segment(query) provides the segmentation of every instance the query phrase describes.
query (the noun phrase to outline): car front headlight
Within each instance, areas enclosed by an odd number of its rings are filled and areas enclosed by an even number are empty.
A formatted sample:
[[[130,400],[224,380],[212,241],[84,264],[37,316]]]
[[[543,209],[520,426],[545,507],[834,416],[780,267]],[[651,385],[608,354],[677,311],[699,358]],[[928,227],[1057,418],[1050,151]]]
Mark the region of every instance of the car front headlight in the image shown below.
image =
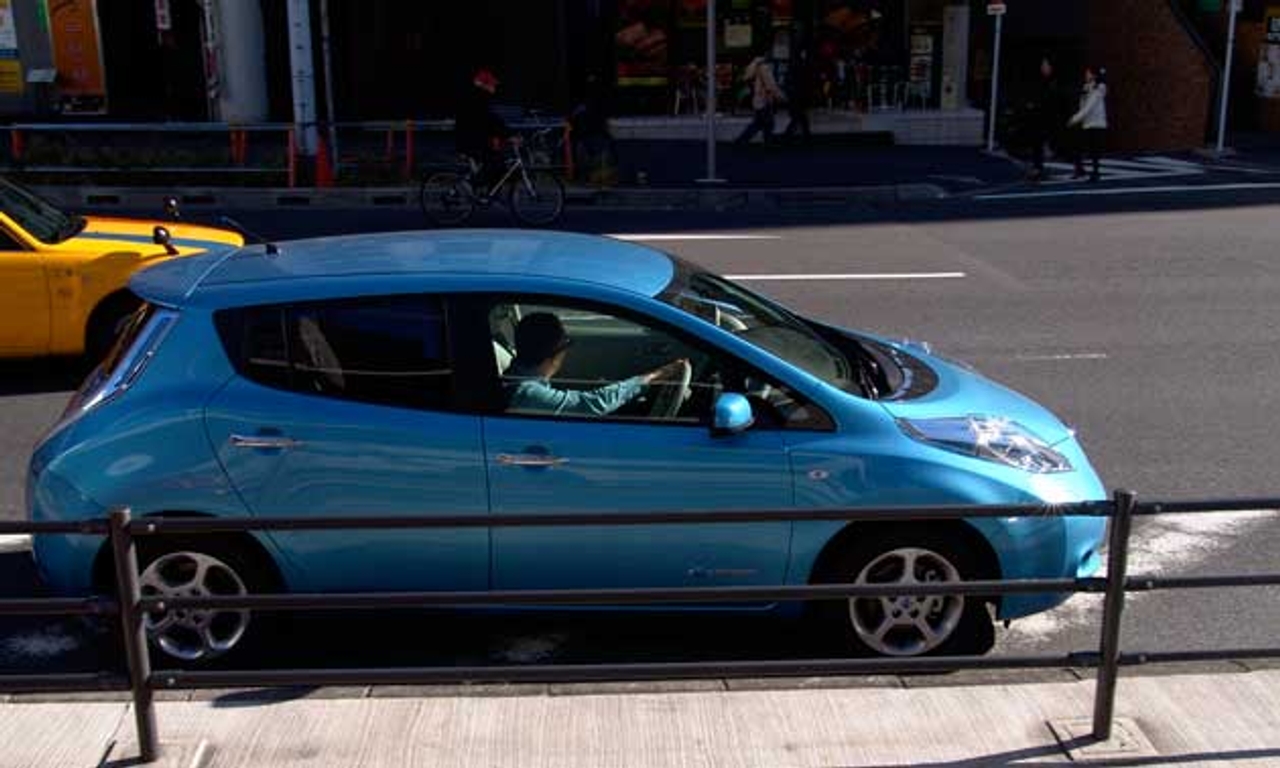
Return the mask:
[[[909,437],[932,446],[957,453],[1003,464],[1034,474],[1046,474],[1072,471],[1073,467],[1068,459],[1018,423],[1005,418],[971,415],[962,417],[919,419],[898,419],[899,426]]]

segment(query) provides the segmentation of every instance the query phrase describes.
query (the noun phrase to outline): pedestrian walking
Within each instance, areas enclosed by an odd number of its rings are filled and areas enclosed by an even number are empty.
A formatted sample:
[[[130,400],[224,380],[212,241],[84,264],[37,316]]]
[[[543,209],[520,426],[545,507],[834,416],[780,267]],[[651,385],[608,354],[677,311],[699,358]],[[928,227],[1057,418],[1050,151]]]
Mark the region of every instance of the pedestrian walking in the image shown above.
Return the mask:
[[[808,114],[813,86],[813,74],[809,63],[807,51],[802,49],[794,59],[786,77],[786,98],[789,120],[783,135],[789,138],[797,134],[801,135],[805,144],[811,139],[811,127]]]
[[[779,87],[775,78],[771,62],[761,53],[750,62],[742,74],[742,80],[750,86],[754,115],[752,120],[734,142],[738,145],[744,145],[750,142],[757,133],[763,133],[764,144],[772,144],[775,130],[775,113],[777,105],[785,100],[785,96]]]
[[[1107,96],[1106,69],[1089,67],[1085,71],[1079,109],[1071,118],[1068,124],[1083,130],[1083,147],[1077,149],[1074,178],[1082,178],[1085,174],[1085,152],[1092,164],[1092,171],[1088,179],[1093,182],[1100,180],[1100,159],[1105,147],[1108,124],[1106,100]]]
[[[1045,178],[1046,145],[1060,146],[1061,142],[1058,135],[1062,128],[1064,118],[1068,111],[1065,107],[1065,99],[1057,78],[1055,69],[1050,58],[1046,56],[1041,60],[1038,79],[1030,93],[1026,106],[1026,123],[1032,163],[1031,180],[1039,182]]]

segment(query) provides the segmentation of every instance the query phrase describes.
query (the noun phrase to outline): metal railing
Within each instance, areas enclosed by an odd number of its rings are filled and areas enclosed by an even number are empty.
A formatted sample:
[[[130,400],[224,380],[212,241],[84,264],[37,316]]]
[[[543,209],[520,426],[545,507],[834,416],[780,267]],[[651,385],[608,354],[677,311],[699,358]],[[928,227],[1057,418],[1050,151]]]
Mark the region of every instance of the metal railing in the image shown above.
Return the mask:
[[[423,159],[452,153],[453,120],[400,120],[326,123],[314,123],[315,153],[304,153],[297,125],[290,123],[17,123],[9,125],[8,170],[39,174],[121,174],[158,175],[173,174],[245,175],[277,179],[292,189],[307,178],[318,186],[329,186],[342,174],[370,170],[409,183],[420,173]],[[511,118],[508,129],[535,141],[530,147],[535,163],[573,176],[572,139],[567,120],[533,113]]]
[[[1070,667],[1097,667],[1092,737],[1102,742],[1110,738],[1119,668],[1137,664],[1280,657],[1280,647],[1164,652],[1121,652],[1120,628],[1126,593],[1133,591],[1278,585],[1280,573],[1194,577],[1128,577],[1127,563],[1132,523],[1138,516],[1225,512],[1280,508],[1280,498],[1139,504],[1133,492],[1117,491],[1111,501],[1050,506],[1002,505],[860,509],[403,517],[268,518],[132,518],[129,509],[113,509],[108,518],[77,523],[0,523],[0,533],[105,535],[113,553],[115,595],[80,598],[0,600],[0,615],[25,614],[118,616],[126,653],[127,677],[113,674],[0,675],[0,691],[129,690],[133,698],[141,762],[153,762],[159,755],[153,696],[155,690],[239,686],[343,685],[398,685],[489,681],[542,682],[818,675]],[[655,525],[717,523],[828,521],[859,523],[1016,517],[1086,516],[1111,518],[1107,571],[1104,577],[967,581],[910,585],[831,584],[644,589],[510,590],[248,595],[201,597],[143,597],[140,592],[136,541],[140,537],[303,530]],[[254,671],[153,671],[143,620],[145,612],[175,609],[332,610],[491,605],[589,605],[783,602],[895,596],[965,595],[989,597],[1030,593],[1096,593],[1105,595],[1098,650],[1054,655],[774,660],[750,661],[260,670]]]

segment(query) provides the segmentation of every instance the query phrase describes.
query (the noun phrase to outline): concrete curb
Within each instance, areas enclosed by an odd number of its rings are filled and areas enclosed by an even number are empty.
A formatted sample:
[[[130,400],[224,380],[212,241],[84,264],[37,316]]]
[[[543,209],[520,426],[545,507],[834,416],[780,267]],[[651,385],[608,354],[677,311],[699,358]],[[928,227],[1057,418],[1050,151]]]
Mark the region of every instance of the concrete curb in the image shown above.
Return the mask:
[[[176,196],[181,206],[187,210],[338,209],[367,208],[399,209],[418,208],[417,191],[412,187],[322,188],[239,188],[221,187],[153,188],[46,185],[35,187],[38,193],[61,205],[75,209],[108,210],[112,208],[161,211],[165,197]],[[751,208],[791,209],[796,207],[883,204],[942,199],[949,195],[943,187],[929,182],[850,187],[727,188],[610,188],[569,187],[568,195],[569,208],[604,210],[685,210],[718,211]]]

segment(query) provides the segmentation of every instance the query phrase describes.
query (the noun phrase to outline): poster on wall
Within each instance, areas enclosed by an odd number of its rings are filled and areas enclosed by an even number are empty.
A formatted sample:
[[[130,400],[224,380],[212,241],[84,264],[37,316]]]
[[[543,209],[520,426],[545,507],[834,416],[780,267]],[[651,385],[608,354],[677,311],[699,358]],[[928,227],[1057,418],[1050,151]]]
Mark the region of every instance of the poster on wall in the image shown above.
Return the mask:
[[[45,0],[48,5],[54,64],[57,71],[57,84],[60,111],[66,114],[105,114],[107,107],[107,97],[105,75],[102,59],[96,0]]]
[[[1257,78],[1256,91],[1258,96],[1269,99],[1280,99],[1280,5],[1267,7],[1264,23],[1265,41],[1260,50]]]
[[[668,26],[672,17],[671,0],[619,0],[619,28],[615,35],[615,44],[617,67],[617,84],[621,87],[648,86],[665,86],[669,80],[669,52],[670,36]]]
[[[13,0],[0,0],[0,95],[17,95],[23,93],[23,81],[21,63],[19,58],[18,41],[14,18]]]

